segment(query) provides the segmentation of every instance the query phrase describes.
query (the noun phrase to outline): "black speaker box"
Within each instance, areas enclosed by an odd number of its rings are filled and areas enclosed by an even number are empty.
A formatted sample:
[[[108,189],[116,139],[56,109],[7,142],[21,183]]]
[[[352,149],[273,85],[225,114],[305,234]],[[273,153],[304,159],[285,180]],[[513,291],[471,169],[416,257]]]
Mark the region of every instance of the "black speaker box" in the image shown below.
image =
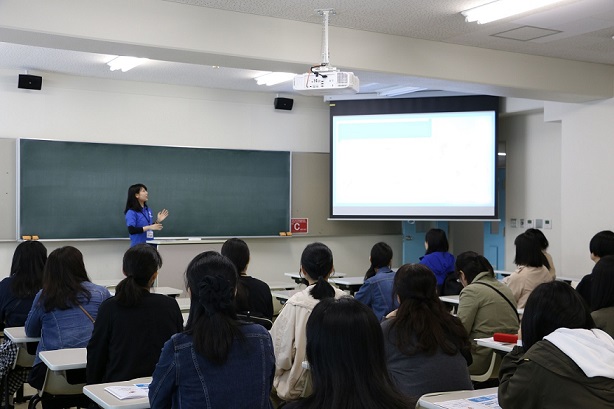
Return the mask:
[[[34,90],[42,90],[42,77],[33,75],[24,74],[20,74],[18,82],[18,88]]]
[[[289,98],[286,98],[278,97],[274,99],[274,105],[275,109],[284,110],[292,110],[293,104],[293,99]]]

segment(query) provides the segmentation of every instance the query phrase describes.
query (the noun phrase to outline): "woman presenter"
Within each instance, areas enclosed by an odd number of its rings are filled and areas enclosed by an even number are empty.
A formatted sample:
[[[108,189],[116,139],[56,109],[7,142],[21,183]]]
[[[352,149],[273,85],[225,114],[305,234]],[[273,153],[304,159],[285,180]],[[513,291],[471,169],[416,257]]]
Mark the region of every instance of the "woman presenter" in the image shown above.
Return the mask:
[[[168,215],[168,210],[164,209],[157,213],[157,217],[154,219],[151,211],[147,205],[148,196],[147,187],[142,184],[135,184],[129,187],[125,211],[125,218],[127,227],[130,235],[131,247],[141,243],[146,243],[154,238],[153,230],[162,230],[162,223]]]

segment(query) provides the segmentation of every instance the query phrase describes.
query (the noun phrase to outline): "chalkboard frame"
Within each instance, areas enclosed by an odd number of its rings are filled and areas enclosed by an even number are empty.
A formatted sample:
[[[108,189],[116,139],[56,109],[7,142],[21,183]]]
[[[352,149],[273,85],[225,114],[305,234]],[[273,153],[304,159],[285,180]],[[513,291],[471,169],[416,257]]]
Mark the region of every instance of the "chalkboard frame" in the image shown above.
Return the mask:
[[[291,209],[292,154],[287,151],[244,150],[191,147],[116,144],[35,139],[19,139],[17,146],[17,238],[27,235],[37,235],[42,239],[68,240],[91,239],[119,239],[129,237],[123,216],[128,186],[134,183],[145,183],[150,194],[148,205],[155,212],[167,207],[171,214],[165,223],[164,231],[156,232],[156,238],[215,237],[240,236],[244,237],[275,236],[289,228]],[[103,160],[108,161],[118,169],[95,168]],[[73,214],[81,214],[81,220],[71,220]],[[73,148],[79,150],[83,156],[74,155]],[[214,203],[208,208],[204,198]],[[57,200],[48,206],[49,197]]]

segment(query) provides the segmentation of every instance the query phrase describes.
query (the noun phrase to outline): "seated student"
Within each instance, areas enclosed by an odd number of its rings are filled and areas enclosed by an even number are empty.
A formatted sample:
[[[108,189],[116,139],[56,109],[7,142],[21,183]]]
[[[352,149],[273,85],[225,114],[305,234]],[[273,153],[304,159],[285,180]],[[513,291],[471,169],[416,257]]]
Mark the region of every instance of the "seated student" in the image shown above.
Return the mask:
[[[535,240],[536,240],[539,246],[542,251],[548,262],[550,272],[554,279],[556,279],[556,271],[552,257],[547,250],[549,246],[549,242],[546,237],[540,229],[530,228],[525,231],[526,235]]]
[[[306,355],[313,384],[313,394],[306,398],[286,404],[283,409],[407,409],[415,406],[415,401],[410,401],[398,392],[392,384],[386,369],[382,332],[372,312],[365,306],[350,297],[343,297],[339,299],[328,298],[323,300],[315,306],[306,324],[306,336],[307,340]]]
[[[149,388],[149,400],[151,409],[184,408],[272,408],[269,398],[274,371],[274,358],[271,338],[267,330],[260,325],[236,320],[234,309],[234,299],[238,276],[234,265],[225,257],[216,252],[208,251],[196,256],[187,267],[186,280],[191,301],[189,316],[185,332],[173,335],[164,345]]]
[[[149,292],[163,262],[158,252],[153,246],[146,244],[138,244],[126,251],[123,258],[123,272],[126,277],[116,287],[115,296],[103,302],[99,309],[91,338],[87,346],[87,357],[86,380],[90,384],[129,380],[152,375],[164,343],[174,334],[183,331],[183,319],[178,304],[174,298]]]
[[[468,336],[459,319],[449,313],[437,295],[435,277],[427,267],[419,264],[405,264],[398,269],[394,283],[394,295],[400,299],[400,307],[390,314],[387,320],[381,324],[384,336],[388,369],[395,384],[402,393],[409,397],[418,398],[425,393],[473,389],[467,366],[471,363],[471,346]]]
[[[379,242],[372,247],[370,255],[370,267],[365,275],[365,280],[359,291],[353,296],[358,300],[372,309],[375,314],[379,322],[389,313],[393,310],[398,307],[398,303],[394,297],[392,291],[395,274],[390,268],[393,255],[393,251],[389,245],[383,242]]]
[[[614,232],[607,230],[600,232],[593,236],[589,243],[590,257],[592,261],[596,263],[603,257],[611,255],[614,255]],[[592,273],[583,277],[581,281],[577,284],[576,290],[582,297],[589,306],[591,306],[592,280],[593,280]]]
[[[549,271],[549,264],[538,243],[529,236],[522,232],[514,241],[516,252],[514,262],[518,268],[509,276],[502,281],[511,289],[517,304],[517,308],[524,308],[526,302],[533,289],[540,284],[555,280]]]
[[[69,246],[56,249],[50,254],[43,270],[42,290],[37,293],[25,324],[25,334],[30,337],[40,337],[35,360],[28,379],[30,385],[36,389],[42,389],[48,367],[40,359],[40,352],[50,350],[86,347],[91,335],[99,307],[103,301],[110,297],[109,291],[104,287],[91,283],[86,272],[82,254],[78,249]]]
[[[248,246],[243,240],[236,238],[231,238],[224,243],[221,249],[221,254],[229,258],[235,266],[239,274],[239,281],[235,300],[237,312],[243,315],[262,317],[272,321],[273,315],[273,306],[271,290],[267,283],[247,275],[247,269],[250,259],[250,252]]]
[[[593,277],[592,282],[592,286],[591,303],[593,311],[591,315],[597,327],[614,337],[614,256],[606,256],[600,258],[593,269],[591,276]]]
[[[614,341],[609,335],[595,327],[589,312],[581,298],[567,283],[555,281],[539,285],[529,296],[521,324],[522,346],[517,346],[503,358],[499,374],[500,384],[498,392],[499,403],[502,408],[511,409],[572,408],[611,409],[614,401]]]
[[[286,401],[308,396],[311,392],[310,376],[302,367],[302,363],[305,359],[306,341],[305,329],[307,321],[314,307],[322,300],[328,298],[339,298],[346,295],[344,292],[330,285],[327,280],[334,270],[333,255],[330,249],[322,243],[317,242],[307,245],[302,254],[300,264],[300,271],[309,283],[308,287],[289,298],[275,321],[271,330],[275,352],[276,371],[273,385],[279,398]]]
[[[420,263],[425,265],[436,275],[438,294],[442,293],[444,281],[448,275],[454,272],[454,265],[455,259],[453,255],[448,252],[449,246],[445,231],[441,229],[431,229],[426,233],[425,240],[425,255],[420,258]]]
[[[473,340],[477,338],[491,337],[498,332],[516,334],[519,328],[519,317],[517,312],[516,301],[512,292],[505,284],[501,283],[495,278],[493,268],[486,258],[472,251],[460,253],[456,260],[456,271],[464,287],[460,294],[457,315],[472,340],[472,352],[473,362],[469,368],[470,374],[475,375],[484,374],[490,366],[493,352],[491,348],[477,346]]]
[[[42,273],[47,257],[47,250],[41,242],[35,241],[24,241],[17,246],[14,252],[9,276],[0,282],[0,324],[2,328],[9,327],[23,327],[30,310],[35,296],[42,286]],[[27,379],[29,370],[22,368],[11,369],[18,353],[18,346],[6,337],[0,345],[0,397],[4,403],[2,406],[7,407],[12,406],[12,398],[14,394],[23,384]],[[4,393],[5,380],[8,387],[9,402],[4,402],[5,392]]]

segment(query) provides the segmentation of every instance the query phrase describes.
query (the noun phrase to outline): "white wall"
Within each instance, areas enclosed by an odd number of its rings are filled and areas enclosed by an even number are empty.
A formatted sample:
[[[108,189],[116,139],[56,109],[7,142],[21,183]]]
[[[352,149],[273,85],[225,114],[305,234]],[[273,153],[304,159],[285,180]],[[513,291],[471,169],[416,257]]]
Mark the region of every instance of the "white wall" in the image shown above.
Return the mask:
[[[116,81],[46,74],[41,92],[16,89],[16,74],[12,71],[0,71],[0,138],[29,138],[116,143],[272,150],[287,150],[301,152],[329,152],[328,105],[319,98],[295,97],[293,111],[276,111],[273,107],[274,94],[241,92]],[[389,242],[400,259],[401,236],[368,236],[326,237],[294,237],[286,240],[258,239],[247,240],[252,249],[251,273],[271,281],[280,281],[284,276],[280,273],[297,271],[300,255],[306,244],[316,240],[329,244],[334,251],[337,270],[352,275],[362,275],[368,266],[368,255],[372,244],[381,240]],[[74,245],[82,251],[91,277],[99,279],[121,277],[121,258],[128,245],[128,241],[80,241],[76,242],[45,242],[49,250],[64,245]],[[17,242],[0,242],[0,276],[8,274],[13,251]],[[164,264],[161,274],[181,275],[189,260],[180,260]],[[134,166],[156,166],[152,163]],[[169,260],[177,259],[169,254]]]
[[[515,254],[514,239],[528,227],[510,228],[510,219],[551,219],[552,229],[543,231],[550,243],[549,252],[553,257],[558,276],[573,275],[563,267],[563,253],[561,245],[561,236],[563,229],[563,221],[561,215],[561,124],[556,122],[544,122],[544,115],[540,112],[504,116],[500,122],[500,135],[502,140],[506,142],[506,200],[505,269],[512,272],[515,268],[513,261]]]

